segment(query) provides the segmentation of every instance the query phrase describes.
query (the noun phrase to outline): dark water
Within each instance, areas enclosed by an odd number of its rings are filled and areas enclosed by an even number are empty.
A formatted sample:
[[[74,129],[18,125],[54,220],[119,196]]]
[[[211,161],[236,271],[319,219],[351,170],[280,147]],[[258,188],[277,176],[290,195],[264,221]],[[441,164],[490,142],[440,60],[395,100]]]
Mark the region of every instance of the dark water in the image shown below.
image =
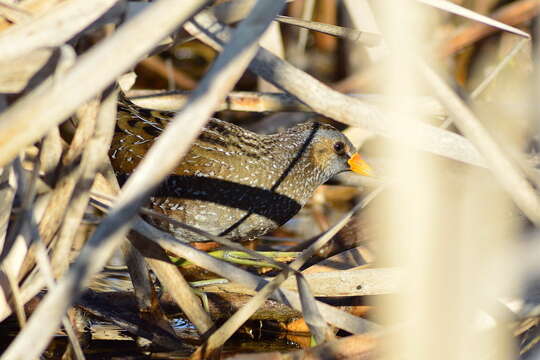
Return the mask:
[[[135,339],[130,333],[115,325],[107,322],[89,317],[87,321],[86,330],[82,335],[80,339],[86,359],[188,359],[193,350],[171,351],[157,348],[144,339]],[[222,352],[222,358],[237,354],[278,351],[285,352],[300,348],[299,343],[309,343],[309,336],[295,336],[279,331],[261,322],[257,321],[241,328],[226,344]],[[11,317],[0,324],[0,354],[4,351],[19,331],[16,319]],[[61,330],[48,347],[43,355],[42,359],[61,359],[68,344],[68,338]],[[176,318],[171,320],[172,327],[179,333],[192,335],[196,337],[197,333],[193,325],[183,318]]]

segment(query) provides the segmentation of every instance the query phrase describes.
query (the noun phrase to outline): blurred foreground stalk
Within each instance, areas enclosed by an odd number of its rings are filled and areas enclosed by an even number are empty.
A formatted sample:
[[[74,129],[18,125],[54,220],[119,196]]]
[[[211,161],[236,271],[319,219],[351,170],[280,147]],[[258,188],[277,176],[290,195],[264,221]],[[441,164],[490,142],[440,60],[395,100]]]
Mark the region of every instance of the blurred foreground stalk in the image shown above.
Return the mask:
[[[379,307],[384,323],[399,324],[398,330],[385,340],[382,351],[387,359],[476,359],[488,355],[503,358],[509,358],[510,334],[503,331],[486,331],[486,310],[503,294],[508,295],[512,272],[508,263],[503,263],[503,255],[512,243],[512,223],[505,216],[510,202],[486,171],[469,168],[457,168],[453,162],[403,147],[393,147],[389,150],[392,157],[390,175],[395,184],[389,190],[384,203],[374,212],[378,222],[388,224],[382,240],[382,265],[400,266],[405,270],[404,290],[397,296],[381,302]],[[414,58],[425,52],[420,46],[429,41],[426,21],[436,14],[409,2],[384,1],[380,4],[386,23],[382,24],[393,55],[387,69],[386,92],[401,98],[392,107],[398,110],[406,106],[406,96],[425,94],[414,64]],[[413,128],[406,123],[420,119],[395,118],[393,122],[400,136],[414,138]],[[444,175],[458,170],[459,182]]]

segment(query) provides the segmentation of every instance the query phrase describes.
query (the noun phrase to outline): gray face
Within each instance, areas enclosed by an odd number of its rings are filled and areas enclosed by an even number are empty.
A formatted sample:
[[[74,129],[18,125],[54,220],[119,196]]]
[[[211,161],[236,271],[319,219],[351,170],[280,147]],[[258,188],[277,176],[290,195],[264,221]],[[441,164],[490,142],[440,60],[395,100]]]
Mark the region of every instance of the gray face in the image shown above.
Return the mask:
[[[342,172],[349,171],[350,167],[348,161],[352,155],[356,152],[355,148],[349,140],[349,139],[336,129],[326,126],[318,131],[314,138],[310,151],[311,160],[320,173],[320,181],[325,182],[332,177]]]

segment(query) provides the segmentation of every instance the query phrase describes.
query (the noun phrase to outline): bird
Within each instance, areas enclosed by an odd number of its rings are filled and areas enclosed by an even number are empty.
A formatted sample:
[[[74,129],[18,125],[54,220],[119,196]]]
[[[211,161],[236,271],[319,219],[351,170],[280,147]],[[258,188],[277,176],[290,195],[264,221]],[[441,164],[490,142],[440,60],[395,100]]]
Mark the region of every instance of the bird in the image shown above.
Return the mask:
[[[373,176],[373,171],[357,152],[350,140],[333,126],[315,121],[302,123],[275,134],[265,135],[255,133],[234,124],[214,118],[210,118],[185,156],[153,193],[149,201],[150,208],[176,220],[232,241],[245,241],[255,239],[279,227],[295,215],[307,202],[317,187],[341,172],[352,171],[364,176]],[[116,129],[109,153],[112,165],[120,183],[125,182],[157,138],[175,116],[174,112],[149,109],[138,106],[122,95],[118,101]],[[205,242],[210,240],[204,236],[173,225],[169,222],[154,219],[149,222],[187,242]]]

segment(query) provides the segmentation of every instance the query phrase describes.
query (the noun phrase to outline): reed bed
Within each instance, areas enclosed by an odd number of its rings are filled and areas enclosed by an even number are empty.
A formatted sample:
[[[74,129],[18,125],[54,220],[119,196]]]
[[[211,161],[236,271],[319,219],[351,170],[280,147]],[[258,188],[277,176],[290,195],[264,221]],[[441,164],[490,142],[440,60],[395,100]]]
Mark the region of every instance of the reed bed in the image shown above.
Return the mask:
[[[327,359],[421,359],[538,358],[538,300],[537,295],[540,214],[537,99],[540,89],[537,36],[539,0],[491,1],[258,0],[203,1],[199,0],[0,0],[0,319],[2,360],[49,358],[113,358],[112,353],[96,353],[88,328],[102,320],[122,330],[113,336],[135,345],[137,356],[126,350],[120,357],[142,358]],[[291,226],[251,244],[239,244],[164,216],[144,207],[153,192],[182,159],[210,117],[215,115],[265,134],[314,117],[338,126],[366,155],[378,176],[366,180],[345,173],[319,189],[301,216],[308,217],[308,227]],[[175,117],[122,187],[118,183],[108,155],[115,130],[119,91],[144,108],[176,111]],[[270,352],[258,347],[257,354],[224,346],[242,338],[243,328],[253,334],[253,325],[305,336],[286,349]],[[146,218],[157,218],[205,237],[221,246],[221,250],[208,252],[149,224]],[[210,64],[206,67],[185,64],[199,57]],[[172,325],[180,318],[191,324],[182,329]],[[121,261],[121,272],[112,265],[114,259]],[[332,203],[346,204],[339,212]]]

